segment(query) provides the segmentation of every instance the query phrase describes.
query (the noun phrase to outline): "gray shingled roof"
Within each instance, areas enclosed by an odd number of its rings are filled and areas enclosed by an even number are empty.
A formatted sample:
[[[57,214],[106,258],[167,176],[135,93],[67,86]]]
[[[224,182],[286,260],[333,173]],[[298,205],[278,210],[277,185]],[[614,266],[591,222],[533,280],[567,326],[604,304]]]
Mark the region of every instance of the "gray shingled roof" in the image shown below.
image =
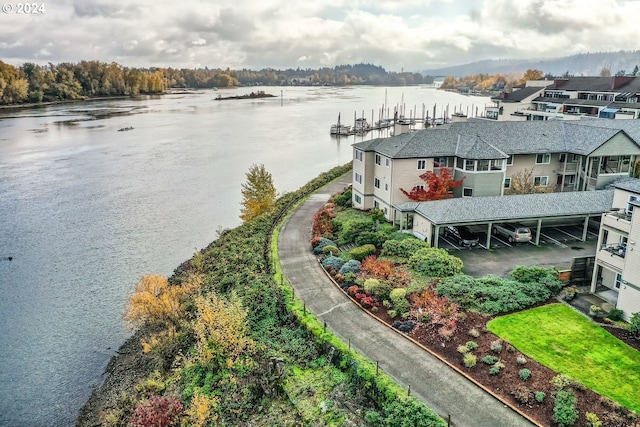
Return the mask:
[[[609,77],[572,77],[565,79],[559,79],[555,81],[555,89],[559,90],[563,90],[587,92],[635,92],[640,90],[640,78],[635,78],[625,83],[616,85],[618,86],[612,89],[612,85],[615,80],[622,81],[626,78],[618,78],[614,76]]]
[[[613,187],[632,192],[636,193],[640,193],[640,179],[634,178],[625,178],[615,181],[612,185]]]
[[[622,130],[640,146],[640,120],[623,120],[595,119],[571,121],[527,121],[523,122],[470,119],[466,122],[456,122],[448,126],[411,132],[392,137],[365,141],[354,144],[356,148],[366,151],[373,151],[392,158],[414,158],[423,157],[454,156],[458,153],[468,153],[473,156],[468,158],[484,158],[493,159],[504,158],[503,154],[509,155],[520,154],[559,153],[566,152],[583,155],[588,155]]]
[[[614,190],[597,190],[595,191],[535,194],[462,198],[455,198],[443,200],[423,202],[411,202],[394,206],[400,210],[406,212],[415,212],[436,225],[480,223],[492,221],[506,221],[589,215],[598,215],[612,208]]]
[[[530,96],[543,91],[546,87],[524,87],[524,88],[513,90],[509,93],[500,94],[499,96],[495,96],[491,98],[492,100],[505,102],[506,103],[516,103],[520,102]]]

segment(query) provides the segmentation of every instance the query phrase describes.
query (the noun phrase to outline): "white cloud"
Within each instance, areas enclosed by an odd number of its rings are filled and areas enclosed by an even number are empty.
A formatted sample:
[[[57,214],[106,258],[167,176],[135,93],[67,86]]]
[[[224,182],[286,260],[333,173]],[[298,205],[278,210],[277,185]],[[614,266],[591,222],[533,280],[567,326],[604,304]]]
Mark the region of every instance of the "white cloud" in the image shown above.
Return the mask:
[[[212,67],[251,68],[284,68],[302,64],[306,67],[334,66],[339,64],[365,62],[380,65],[388,69],[417,71],[437,66],[459,64],[482,59],[507,58],[557,57],[587,51],[633,50],[640,48],[636,18],[640,13],[640,2],[619,0],[486,0],[471,2],[444,0],[319,0],[312,2],[294,2],[282,0],[235,0],[232,4],[202,0],[140,0],[135,4],[122,0],[60,0],[47,5],[46,12],[39,16],[0,16],[0,59],[14,63],[42,60],[58,62],[93,59],[133,66],[158,66],[191,67],[195,64]]]

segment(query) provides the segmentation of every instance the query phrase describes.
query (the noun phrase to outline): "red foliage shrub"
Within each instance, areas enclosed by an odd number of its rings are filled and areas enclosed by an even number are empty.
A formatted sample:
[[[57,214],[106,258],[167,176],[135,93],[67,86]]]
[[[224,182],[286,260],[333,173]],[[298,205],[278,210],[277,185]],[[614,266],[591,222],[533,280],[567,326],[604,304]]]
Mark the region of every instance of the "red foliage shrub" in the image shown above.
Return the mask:
[[[350,286],[347,290],[347,293],[352,296],[354,296],[362,291],[363,291],[362,288],[356,285],[352,285],[354,286]]]
[[[180,425],[180,416],[182,412],[182,403],[176,397],[170,396],[158,396],[151,393],[147,400],[138,403],[130,420],[131,425],[135,427],[172,427]]]
[[[414,308],[423,310],[430,314],[431,322],[437,324],[452,324],[455,330],[455,322],[459,319],[460,312],[459,307],[456,303],[451,301],[446,297],[441,297],[435,294],[432,289],[426,289],[423,293],[414,295],[412,297],[412,304]]]
[[[376,256],[373,255],[366,258],[362,261],[361,267],[361,271],[364,276],[368,278],[375,278],[379,280],[388,280],[392,275],[394,271],[394,266],[391,262],[379,260]]]
[[[312,235],[330,238],[333,237],[334,232],[335,232],[332,220],[335,218],[334,205],[328,203],[314,215],[312,225]]]

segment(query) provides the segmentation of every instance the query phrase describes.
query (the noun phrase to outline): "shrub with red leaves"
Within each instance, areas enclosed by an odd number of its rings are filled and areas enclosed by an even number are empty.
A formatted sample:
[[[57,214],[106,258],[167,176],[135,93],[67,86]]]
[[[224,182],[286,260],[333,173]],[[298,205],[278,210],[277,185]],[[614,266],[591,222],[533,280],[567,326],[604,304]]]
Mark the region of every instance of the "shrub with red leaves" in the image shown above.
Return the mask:
[[[170,396],[158,396],[151,393],[147,400],[138,403],[130,420],[132,427],[176,427],[180,425],[180,416],[182,412],[182,403],[176,397]]]

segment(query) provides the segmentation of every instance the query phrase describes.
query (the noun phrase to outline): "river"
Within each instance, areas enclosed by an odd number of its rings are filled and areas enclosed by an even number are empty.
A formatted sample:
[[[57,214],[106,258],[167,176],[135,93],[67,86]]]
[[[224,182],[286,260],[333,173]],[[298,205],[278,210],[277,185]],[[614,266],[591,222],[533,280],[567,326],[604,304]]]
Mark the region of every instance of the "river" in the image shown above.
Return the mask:
[[[175,267],[215,239],[218,230],[239,225],[240,189],[250,165],[262,163],[272,174],[279,193],[295,190],[320,173],[351,160],[353,141],[387,135],[376,130],[363,136],[331,137],[328,130],[340,113],[342,123],[353,122],[354,114],[376,120],[385,101],[392,116],[394,108],[403,108],[407,117],[421,116],[424,107],[432,116],[435,103],[438,116],[449,103],[449,113],[482,111],[489,98],[469,97],[419,86],[338,88],[332,87],[259,87],[177,94],[131,100],[106,100],[55,105],[37,108],[0,110],[0,377],[0,427],[53,427],[74,425],[80,408],[101,379],[109,358],[131,333],[121,318],[127,298],[138,278],[149,273],[170,275]],[[240,95],[259,90],[274,94],[274,98],[216,101],[216,96]]]

